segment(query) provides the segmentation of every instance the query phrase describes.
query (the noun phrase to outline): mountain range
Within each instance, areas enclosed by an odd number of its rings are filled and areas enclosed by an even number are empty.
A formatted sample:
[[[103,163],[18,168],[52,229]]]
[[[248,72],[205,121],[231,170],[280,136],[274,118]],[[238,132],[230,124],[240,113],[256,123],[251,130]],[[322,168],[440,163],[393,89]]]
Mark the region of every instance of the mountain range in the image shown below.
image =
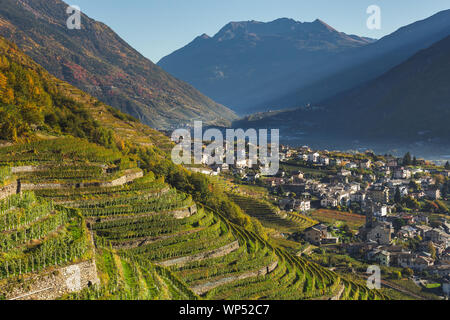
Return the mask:
[[[408,25],[377,41],[340,32],[320,20],[309,23],[298,22],[290,19],[280,19],[267,23],[253,21],[229,23],[212,38],[206,35],[196,38],[193,42],[162,59],[157,64],[179,78],[188,82],[217,101],[223,103],[242,115],[256,112],[300,107],[310,103],[317,103],[376,78],[406,60],[420,50],[426,48],[450,34],[450,9],[438,13],[426,19]]]
[[[3,0],[0,9],[0,35],[17,44],[25,53],[55,76],[70,83],[100,99],[104,102],[123,111],[156,128],[166,129],[185,125],[193,119],[199,119],[213,125],[228,125],[236,116],[232,111],[205,96],[191,86],[173,77],[147,59],[129,45],[105,24],[96,21],[83,14],[81,18],[81,30],[69,30],[66,26],[66,21],[70,15],[66,15],[67,4],[59,0]]]
[[[319,19],[312,22],[299,22],[291,19],[284,18],[266,23],[256,21],[232,22],[226,25],[213,37],[203,34],[186,46],[163,58],[158,62],[159,66],[177,77],[186,81],[217,101],[228,106],[237,112],[243,114],[253,111],[252,107],[284,92],[295,83],[305,82],[315,74],[321,74],[325,72],[327,63],[339,53],[346,52],[351,49],[362,47],[374,41],[373,39],[364,38],[339,32],[334,29]],[[295,74],[290,81],[277,81],[291,74]]]

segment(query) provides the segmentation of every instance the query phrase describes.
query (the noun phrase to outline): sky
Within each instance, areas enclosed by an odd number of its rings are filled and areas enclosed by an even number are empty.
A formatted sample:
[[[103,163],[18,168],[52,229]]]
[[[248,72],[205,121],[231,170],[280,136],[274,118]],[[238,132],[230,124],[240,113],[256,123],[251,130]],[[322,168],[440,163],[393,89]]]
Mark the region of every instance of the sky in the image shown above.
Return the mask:
[[[145,56],[156,63],[163,57],[184,46],[203,33],[212,36],[220,30],[223,26],[232,21],[243,21],[254,20],[266,22],[281,18],[291,18],[301,22],[312,21],[319,18],[339,31],[378,39],[393,32],[403,26],[428,17],[442,10],[450,9],[450,0],[444,0],[125,0],[65,0],[68,4],[79,6],[83,12],[93,19],[103,22],[109,26],[127,42]],[[366,11],[370,5],[377,5],[381,11],[381,27],[378,31],[369,29],[366,22],[370,15]]]

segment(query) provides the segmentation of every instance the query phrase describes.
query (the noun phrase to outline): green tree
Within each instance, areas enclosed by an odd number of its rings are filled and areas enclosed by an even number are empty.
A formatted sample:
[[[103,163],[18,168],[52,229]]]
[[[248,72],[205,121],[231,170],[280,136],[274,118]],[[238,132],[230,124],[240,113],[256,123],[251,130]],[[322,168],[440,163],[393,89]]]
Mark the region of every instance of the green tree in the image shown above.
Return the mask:
[[[406,277],[412,277],[414,275],[414,271],[410,268],[403,268],[402,271],[402,275]]]
[[[432,243],[433,242],[429,242],[428,245],[428,252],[432,255],[430,256],[434,259],[436,259],[436,249]]]
[[[402,278],[402,275],[400,271],[393,271],[391,274],[392,279],[399,280]]]
[[[407,152],[403,158],[403,165],[411,165],[412,163],[412,158],[410,152]]]
[[[395,203],[400,203],[402,199],[401,192],[400,194],[400,189],[397,185],[397,187],[395,191],[394,199]]]
[[[445,165],[445,169],[448,170],[450,170],[450,164],[448,160]]]

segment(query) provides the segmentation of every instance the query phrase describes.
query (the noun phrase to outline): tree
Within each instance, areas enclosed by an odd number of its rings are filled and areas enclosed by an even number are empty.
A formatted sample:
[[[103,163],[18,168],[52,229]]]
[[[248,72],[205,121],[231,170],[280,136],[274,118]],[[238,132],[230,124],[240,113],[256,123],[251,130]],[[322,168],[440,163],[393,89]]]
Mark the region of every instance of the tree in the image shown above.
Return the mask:
[[[437,186],[438,185],[443,185],[445,181],[445,177],[443,175],[439,174],[438,174],[434,177],[436,181]]]
[[[410,197],[405,197],[403,202],[404,202],[407,208],[414,209],[419,209],[420,207],[420,203],[415,199],[409,196]]]
[[[402,276],[401,272],[399,271],[393,271],[391,275],[392,278],[396,280],[400,280]]]
[[[414,271],[410,268],[403,268],[402,271],[402,275],[406,277],[412,277],[414,275]]]
[[[400,189],[397,185],[397,187],[395,191],[394,199],[395,203],[400,203],[402,199],[401,192],[400,194]]]
[[[430,243],[429,241],[428,246],[428,252],[432,255],[430,256],[434,259],[436,259],[436,249],[431,241]]]
[[[410,152],[407,152],[404,157],[403,160],[403,165],[410,165],[412,164],[412,160]]]
[[[416,156],[414,156],[412,162],[413,165],[416,166],[417,166],[418,162]]]
[[[450,193],[450,180],[447,180],[444,184],[442,190],[442,196],[444,199],[447,198],[447,197]]]
[[[450,170],[450,164],[448,160],[445,165],[445,169],[448,170]]]
[[[400,230],[401,228],[402,227],[406,225],[406,224],[405,220],[404,220],[400,218],[395,218],[395,220],[393,222],[393,226],[395,230]]]

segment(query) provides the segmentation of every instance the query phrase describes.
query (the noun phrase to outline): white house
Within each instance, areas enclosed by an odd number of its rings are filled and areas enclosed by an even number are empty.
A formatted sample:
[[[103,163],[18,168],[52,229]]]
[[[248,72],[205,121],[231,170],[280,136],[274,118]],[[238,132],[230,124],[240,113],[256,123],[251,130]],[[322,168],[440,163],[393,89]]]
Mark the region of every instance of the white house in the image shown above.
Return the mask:
[[[375,215],[373,216],[383,217],[387,216],[388,210],[387,206],[375,206],[373,214]]]
[[[349,176],[351,175],[351,171],[343,169],[339,171],[338,174],[340,176]]]
[[[366,193],[362,192],[357,192],[355,193],[350,195],[350,198],[351,202],[363,203],[365,201],[366,197]]]
[[[320,163],[325,166],[328,166],[330,163],[330,159],[327,157],[324,156],[320,157]]]
[[[353,169],[358,168],[358,165],[352,162],[350,162],[346,164],[346,167],[349,169]]]
[[[338,200],[333,198],[323,198],[321,201],[321,206],[327,208],[325,207],[329,207],[333,208],[338,206]]]
[[[314,153],[312,153],[308,155],[308,162],[317,163],[319,160],[320,154],[316,152]]]
[[[394,172],[394,178],[397,179],[410,179],[411,177],[411,171],[407,169],[403,168],[405,167],[399,167],[401,168],[397,168]]]

